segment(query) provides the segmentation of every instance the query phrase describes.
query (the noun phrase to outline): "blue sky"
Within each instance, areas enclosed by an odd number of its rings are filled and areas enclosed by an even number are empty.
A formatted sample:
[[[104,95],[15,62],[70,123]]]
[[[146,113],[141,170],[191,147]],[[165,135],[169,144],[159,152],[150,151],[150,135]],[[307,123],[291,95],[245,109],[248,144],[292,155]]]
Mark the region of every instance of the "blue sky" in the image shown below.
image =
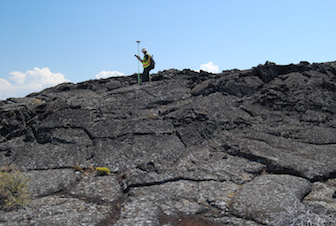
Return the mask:
[[[30,93],[67,81],[75,83],[93,79],[116,75],[130,75],[138,72],[138,63],[134,56],[138,50],[137,40],[141,40],[140,48],[147,47],[150,54],[153,54],[156,62],[156,68],[153,73],[172,68],[181,70],[187,68],[194,70],[204,69],[215,73],[231,69],[248,69],[268,60],[280,64],[299,63],[300,61],[319,62],[336,61],[336,15],[336,0],[168,0],[150,0],[144,1],[122,0],[0,0],[0,100],[10,97],[22,97]]]

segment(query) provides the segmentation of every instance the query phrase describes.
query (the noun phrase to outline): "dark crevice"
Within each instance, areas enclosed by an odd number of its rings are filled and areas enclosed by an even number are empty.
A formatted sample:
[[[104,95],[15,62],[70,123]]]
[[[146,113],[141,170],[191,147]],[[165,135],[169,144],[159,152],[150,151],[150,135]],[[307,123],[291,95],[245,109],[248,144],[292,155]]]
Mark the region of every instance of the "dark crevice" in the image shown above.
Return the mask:
[[[216,222],[215,222],[208,218],[203,216],[202,217],[203,213],[196,213],[192,215],[187,215],[184,213],[178,213],[177,215],[173,215],[173,216],[162,213],[161,213],[159,217],[160,226],[161,225],[168,225],[177,226],[182,225],[191,226],[220,226],[224,224]],[[206,214],[208,210],[204,210],[204,214]]]
[[[249,221],[257,223],[261,225],[268,225],[267,223],[261,222],[251,217],[247,217],[238,215],[233,213],[231,213],[232,215],[233,216],[239,219],[241,219],[245,221]]]
[[[248,114],[250,115],[248,116],[254,117],[257,115],[251,111],[248,110],[248,109],[241,107],[240,109],[242,110]]]
[[[314,178],[312,178],[314,179],[310,181],[315,182],[323,182],[327,181],[331,179],[336,179],[336,170],[335,172],[331,172],[329,175],[325,176],[318,176]]]
[[[336,172],[333,172],[328,175],[322,176],[316,176],[312,178],[307,178],[306,176],[302,175],[302,173],[292,168],[284,167],[266,158],[259,156],[247,153],[240,152],[239,150],[231,149],[229,151],[228,149],[228,154],[232,155],[233,156],[244,158],[250,161],[257,162],[265,165],[266,167],[266,172],[270,174],[286,174],[303,178],[308,180],[313,183],[315,182],[322,181],[322,182],[327,180],[336,178]]]
[[[181,181],[186,181],[199,182],[214,181],[218,181],[220,180],[208,179],[196,179],[181,177],[175,177],[177,178],[172,178],[160,181],[158,181],[147,183],[137,183],[128,185],[124,190],[123,188],[123,193],[127,193],[129,192],[131,188],[146,187],[154,186],[157,185],[161,185],[167,183]]]
[[[282,167],[283,166],[279,165],[268,159],[263,157],[251,154],[241,152],[238,150],[234,149],[230,149],[228,152],[228,154],[238,157],[241,157],[246,159],[250,161],[257,162],[266,165],[267,169],[267,173],[278,174],[288,174],[296,176],[305,178],[300,172],[294,169]]]
[[[322,143],[313,142],[305,141],[301,139],[295,138],[291,138],[300,143],[306,144],[309,144],[319,146],[325,146],[332,145],[336,145],[336,143],[334,142],[323,143],[321,142]]]
[[[135,132],[137,133],[133,133],[129,134],[130,133],[119,134],[112,136],[102,136],[89,138],[94,142],[96,140],[106,140],[104,139],[116,140],[122,142],[127,139],[130,135],[134,136],[140,136],[157,135],[172,135],[175,133],[161,133],[149,132],[145,133]]]
[[[66,126],[59,126],[61,127],[57,127],[49,128],[41,127],[37,129],[32,129],[33,135],[35,139],[39,144],[54,143],[73,144],[77,144],[77,142],[72,141],[68,141],[64,139],[56,138],[51,136],[50,132],[53,130],[58,129],[78,129],[84,131],[92,142],[95,139],[87,129],[82,127]]]
[[[186,149],[187,146],[188,145],[184,142],[180,133],[176,131],[176,136],[181,142],[184,146]]]
[[[151,103],[150,102],[147,106],[147,108],[154,108],[158,106],[167,105],[174,103],[174,101],[172,100],[161,100]]]
[[[5,157],[10,157],[13,153],[11,149],[9,148],[3,148],[5,149],[0,149],[0,153],[3,152]]]

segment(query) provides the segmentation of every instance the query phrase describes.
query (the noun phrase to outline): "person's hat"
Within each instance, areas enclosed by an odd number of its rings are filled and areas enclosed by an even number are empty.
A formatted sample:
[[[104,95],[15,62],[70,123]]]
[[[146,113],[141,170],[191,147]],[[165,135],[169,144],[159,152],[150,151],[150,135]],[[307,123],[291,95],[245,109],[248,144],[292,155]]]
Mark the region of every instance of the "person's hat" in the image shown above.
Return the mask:
[[[142,51],[146,51],[147,53],[147,48],[143,47],[145,48],[142,48]]]

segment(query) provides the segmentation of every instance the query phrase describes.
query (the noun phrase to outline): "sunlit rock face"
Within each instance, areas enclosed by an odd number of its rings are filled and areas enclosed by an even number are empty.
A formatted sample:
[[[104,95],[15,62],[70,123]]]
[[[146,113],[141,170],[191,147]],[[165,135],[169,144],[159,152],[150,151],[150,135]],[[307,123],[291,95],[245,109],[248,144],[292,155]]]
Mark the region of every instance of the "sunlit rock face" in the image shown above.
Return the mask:
[[[88,81],[76,84],[66,83],[20,98],[11,98],[0,102],[0,166],[15,165],[27,177],[32,200],[29,205],[12,211],[0,211],[0,224],[9,225],[224,225],[298,225],[310,222],[317,225],[332,225],[336,223],[336,195],[336,62],[316,63],[301,62],[297,64],[281,65],[268,62],[248,70],[231,70],[216,74],[172,69],[153,74],[150,82],[138,84],[136,75]],[[111,173],[104,175],[96,173],[95,167],[106,167]]]

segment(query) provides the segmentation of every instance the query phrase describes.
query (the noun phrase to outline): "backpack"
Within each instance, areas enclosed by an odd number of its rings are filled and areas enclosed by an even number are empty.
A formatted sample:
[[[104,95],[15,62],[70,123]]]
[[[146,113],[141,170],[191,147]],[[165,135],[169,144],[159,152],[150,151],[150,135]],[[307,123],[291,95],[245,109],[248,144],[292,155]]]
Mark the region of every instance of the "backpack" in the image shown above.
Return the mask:
[[[150,64],[150,68],[151,70],[155,68],[155,62],[153,58],[153,54],[150,58],[150,62],[151,60]]]

